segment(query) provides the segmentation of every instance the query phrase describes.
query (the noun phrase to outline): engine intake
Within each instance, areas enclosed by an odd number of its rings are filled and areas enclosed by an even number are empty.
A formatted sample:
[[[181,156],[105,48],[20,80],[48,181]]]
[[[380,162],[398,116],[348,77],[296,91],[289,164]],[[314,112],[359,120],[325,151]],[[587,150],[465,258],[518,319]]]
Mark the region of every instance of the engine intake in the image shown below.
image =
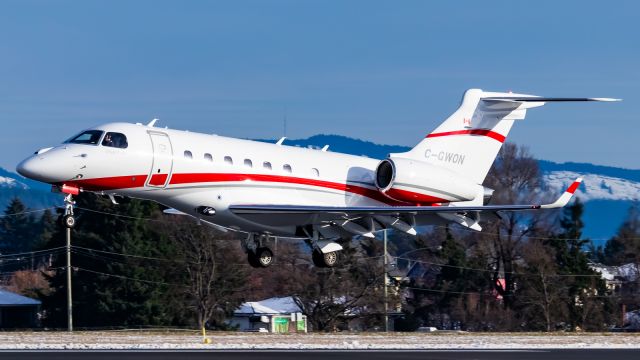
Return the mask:
[[[376,187],[386,196],[394,200],[416,204],[428,204],[459,201],[468,201],[474,199],[478,193],[478,185],[456,173],[429,163],[411,159],[394,157],[382,160],[377,167],[375,177]]]

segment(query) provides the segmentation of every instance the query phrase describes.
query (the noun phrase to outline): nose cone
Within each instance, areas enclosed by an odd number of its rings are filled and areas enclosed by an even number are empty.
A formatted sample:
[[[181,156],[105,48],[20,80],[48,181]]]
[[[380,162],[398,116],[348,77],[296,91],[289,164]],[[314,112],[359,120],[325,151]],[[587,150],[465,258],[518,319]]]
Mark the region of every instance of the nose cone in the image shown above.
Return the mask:
[[[16,169],[19,174],[27,178],[43,182],[47,182],[46,175],[45,177],[43,171],[42,165],[43,161],[36,156],[32,156],[24,160],[18,164]]]
[[[36,154],[24,160],[18,164],[16,169],[18,173],[25,177],[35,180],[47,183],[60,183],[73,177],[72,162],[66,159],[61,159],[60,154],[48,154]]]

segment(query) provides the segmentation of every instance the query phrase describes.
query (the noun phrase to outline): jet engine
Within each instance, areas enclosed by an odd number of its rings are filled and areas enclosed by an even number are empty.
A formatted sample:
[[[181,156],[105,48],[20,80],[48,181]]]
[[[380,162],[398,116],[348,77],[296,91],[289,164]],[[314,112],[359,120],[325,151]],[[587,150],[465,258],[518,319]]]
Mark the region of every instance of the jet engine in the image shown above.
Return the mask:
[[[416,204],[429,204],[446,202],[467,201],[473,200],[478,194],[479,185],[449,170],[425,162],[404,158],[391,157],[381,161],[376,170],[375,183],[378,189],[386,196],[394,200],[404,202]]]

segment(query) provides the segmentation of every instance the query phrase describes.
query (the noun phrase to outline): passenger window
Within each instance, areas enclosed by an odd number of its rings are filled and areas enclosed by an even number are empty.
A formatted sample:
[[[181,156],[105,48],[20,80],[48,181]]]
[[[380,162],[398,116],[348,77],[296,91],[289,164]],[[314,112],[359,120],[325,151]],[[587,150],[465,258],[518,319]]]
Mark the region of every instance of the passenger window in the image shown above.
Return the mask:
[[[111,132],[107,132],[102,142],[102,145],[108,147],[122,148],[123,149],[128,147],[128,144],[127,139],[125,135],[121,133]]]
[[[212,162],[213,160],[212,155],[208,153],[205,153],[204,155],[204,159],[209,162]]]
[[[226,164],[233,165],[233,161],[231,157],[229,156],[225,156],[224,159],[224,161]]]
[[[320,173],[319,175],[319,170],[316,168],[312,168],[312,172],[315,177],[319,177]]]
[[[190,159],[194,158],[193,157],[192,153],[190,152],[192,151],[185,150],[184,153],[184,157]]]
[[[270,162],[265,161],[263,164],[263,166],[265,169],[272,170],[272,166]]]
[[[88,145],[97,145],[101,137],[104,132],[97,130],[89,130],[81,133],[65,141],[65,143],[87,144]]]
[[[251,168],[252,166],[252,161],[249,159],[245,159],[244,161],[244,165],[247,167]]]
[[[290,165],[289,164],[285,164],[284,166],[283,164],[283,170],[288,173],[291,173],[292,171],[292,169]]]

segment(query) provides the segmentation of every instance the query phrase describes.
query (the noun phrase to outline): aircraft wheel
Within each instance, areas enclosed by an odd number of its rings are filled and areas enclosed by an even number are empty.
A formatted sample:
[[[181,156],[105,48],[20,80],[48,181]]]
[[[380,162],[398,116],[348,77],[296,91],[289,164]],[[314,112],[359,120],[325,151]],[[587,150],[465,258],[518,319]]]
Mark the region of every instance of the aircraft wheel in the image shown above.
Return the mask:
[[[248,251],[247,256],[248,263],[249,263],[251,267],[256,268],[257,268],[261,267],[260,263],[259,263],[257,255],[252,251]]]
[[[256,256],[259,266],[265,268],[269,266],[273,263],[273,253],[269,248],[265,247],[260,247],[262,248],[258,248],[256,252]]]
[[[319,268],[329,268],[333,267],[337,264],[338,260],[338,254],[335,250],[334,252],[323,253],[319,250],[315,249],[312,254],[312,259],[315,266]]]
[[[72,216],[74,215],[65,215],[63,218],[63,225],[67,227],[68,228],[72,228],[74,227],[76,222],[74,217]]]
[[[325,266],[330,268],[335,266],[337,264],[338,260],[338,254],[337,250],[332,252],[324,253],[323,255],[323,259]]]

